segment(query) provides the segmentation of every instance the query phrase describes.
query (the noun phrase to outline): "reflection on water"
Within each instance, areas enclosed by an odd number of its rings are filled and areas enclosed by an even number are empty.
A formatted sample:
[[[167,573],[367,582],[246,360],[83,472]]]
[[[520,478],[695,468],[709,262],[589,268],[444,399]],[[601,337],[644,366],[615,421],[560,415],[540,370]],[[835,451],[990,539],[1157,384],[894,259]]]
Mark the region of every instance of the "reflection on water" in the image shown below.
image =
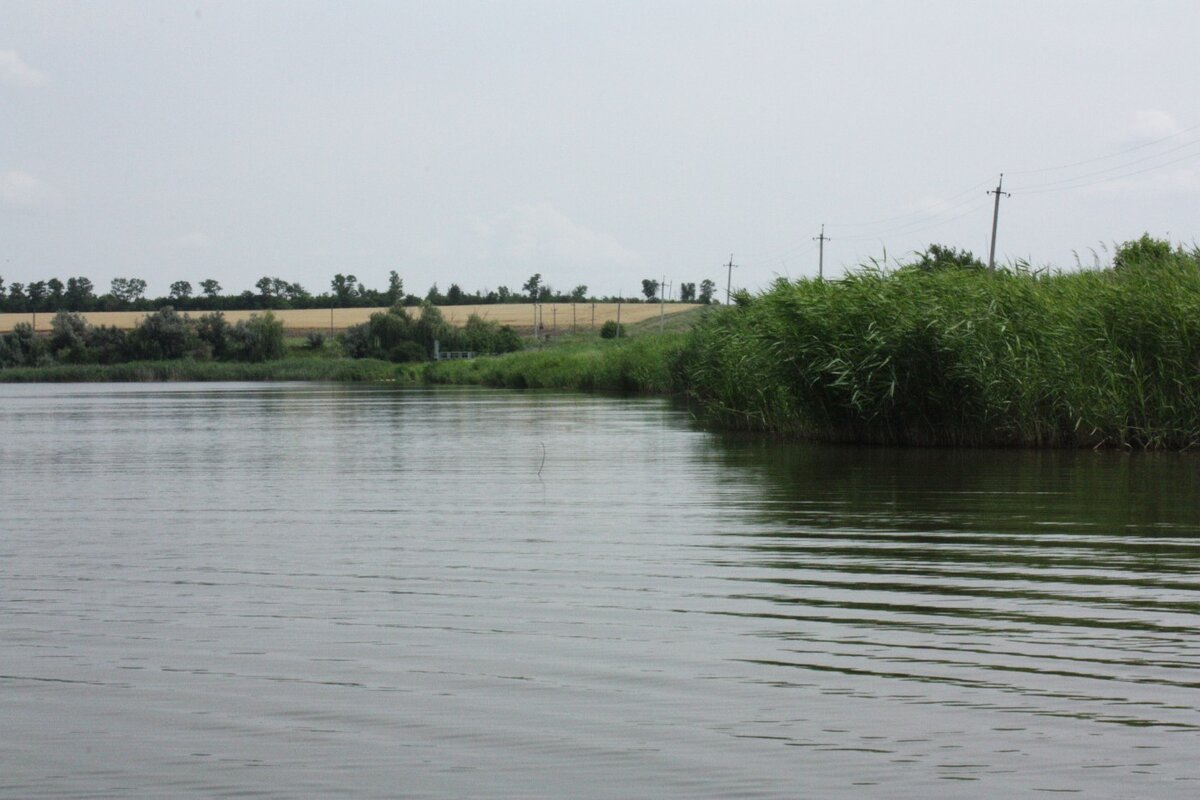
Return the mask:
[[[1195,797],[1200,790],[1200,503],[1200,462],[1188,456],[819,448],[709,435],[664,402],[542,394],[307,385],[1,387],[0,452],[6,471],[0,494],[0,797],[163,796],[552,797],[1012,797],[1064,791],[1094,797]]]

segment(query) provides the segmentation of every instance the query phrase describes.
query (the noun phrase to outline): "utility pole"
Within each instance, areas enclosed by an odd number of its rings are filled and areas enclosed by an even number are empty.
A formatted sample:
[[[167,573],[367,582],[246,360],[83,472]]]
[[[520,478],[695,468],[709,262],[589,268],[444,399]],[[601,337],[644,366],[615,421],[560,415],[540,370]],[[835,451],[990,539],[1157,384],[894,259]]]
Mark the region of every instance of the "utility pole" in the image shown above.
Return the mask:
[[[730,262],[726,265],[727,267],[727,296],[726,305],[729,305],[731,301],[731,277],[732,269],[739,265],[733,264],[733,256],[731,252]]]
[[[995,190],[991,190],[986,194],[994,194],[995,198],[992,231],[988,265],[989,272],[994,271],[994,261],[997,233],[999,204],[1001,194],[1011,197],[1011,194],[1002,191],[1002,185],[1003,175],[1001,172],[998,184]]]
[[[666,283],[664,274],[659,288],[660,304],[660,333],[662,333],[664,328],[665,307]]]
[[[819,280],[823,280],[823,251],[825,241],[831,240],[824,233],[824,223],[822,223],[820,235],[817,237],[812,237],[814,241],[819,241],[819,265],[818,276]]]

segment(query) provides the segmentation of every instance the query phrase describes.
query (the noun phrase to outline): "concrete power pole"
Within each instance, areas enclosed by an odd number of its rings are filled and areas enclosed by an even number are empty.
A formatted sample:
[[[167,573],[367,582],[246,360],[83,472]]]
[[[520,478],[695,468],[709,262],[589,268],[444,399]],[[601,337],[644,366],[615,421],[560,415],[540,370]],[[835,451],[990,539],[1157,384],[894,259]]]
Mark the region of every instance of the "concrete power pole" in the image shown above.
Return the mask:
[[[986,194],[994,194],[995,198],[992,231],[988,265],[989,272],[994,271],[994,262],[997,234],[999,205],[1001,194],[1011,197],[1011,194],[1002,191],[1002,185],[1003,175],[1001,172],[998,184],[995,190],[991,190]]]
[[[733,256],[731,252],[731,257],[729,262],[727,265],[727,296],[726,305],[729,305],[731,301],[731,277],[732,269],[738,266],[733,263]]]
[[[819,241],[819,267],[818,276],[819,280],[823,280],[823,258],[824,242],[831,240],[824,233],[824,224],[822,223],[820,235],[817,237],[813,237],[813,241]]]

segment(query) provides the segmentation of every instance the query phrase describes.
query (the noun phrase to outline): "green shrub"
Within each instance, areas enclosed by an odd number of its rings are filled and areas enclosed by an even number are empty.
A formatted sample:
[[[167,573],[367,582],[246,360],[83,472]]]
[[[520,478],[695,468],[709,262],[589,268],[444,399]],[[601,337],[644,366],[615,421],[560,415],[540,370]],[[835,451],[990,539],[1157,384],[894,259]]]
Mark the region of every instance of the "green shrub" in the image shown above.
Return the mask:
[[[607,339],[622,338],[626,336],[625,326],[617,323],[613,320],[608,320],[602,324],[599,335],[603,339]]]
[[[285,352],[284,331],[283,323],[276,318],[269,310],[261,314],[255,314],[248,320],[239,321],[229,332],[230,355],[237,360],[251,362],[259,362],[282,358]]]

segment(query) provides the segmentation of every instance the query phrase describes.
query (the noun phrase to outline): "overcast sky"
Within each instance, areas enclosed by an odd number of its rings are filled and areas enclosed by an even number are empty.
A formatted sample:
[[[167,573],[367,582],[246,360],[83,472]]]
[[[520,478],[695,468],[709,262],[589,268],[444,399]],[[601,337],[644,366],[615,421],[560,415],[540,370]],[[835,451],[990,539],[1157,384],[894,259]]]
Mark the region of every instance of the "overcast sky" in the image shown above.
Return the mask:
[[[237,292],[268,274],[324,292],[333,273],[347,272],[380,289],[395,268],[413,293],[456,282],[468,290],[520,285],[536,271],[558,289],[583,283],[599,294],[635,294],[643,277],[725,283],[724,263],[734,254],[734,285],[760,289],[778,275],[816,275],[816,235],[825,223],[827,275],[887,251],[889,259],[940,241],[986,256],[992,212],[988,190],[1006,172],[997,256],[1070,267],[1105,245],[1149,233],[1189,242],[1200,239],[1200,61],[1196,48],[1200,3],[1190,2],[518,2],[0,2],[0,275],[10,282],[85,275],[105,290],[113,276],[144,277],[152,294],[165,294],[171,280],[215,278]]]

